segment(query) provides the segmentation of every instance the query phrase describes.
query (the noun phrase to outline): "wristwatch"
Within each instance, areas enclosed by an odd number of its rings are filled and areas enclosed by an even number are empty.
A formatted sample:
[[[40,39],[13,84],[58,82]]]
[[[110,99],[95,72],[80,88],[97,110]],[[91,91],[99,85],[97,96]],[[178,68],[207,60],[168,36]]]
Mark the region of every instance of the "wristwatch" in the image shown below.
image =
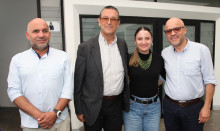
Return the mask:
[[[62,112],[56,109],[52,110],[57,114],[57,117],[61,117],[60,116]]]

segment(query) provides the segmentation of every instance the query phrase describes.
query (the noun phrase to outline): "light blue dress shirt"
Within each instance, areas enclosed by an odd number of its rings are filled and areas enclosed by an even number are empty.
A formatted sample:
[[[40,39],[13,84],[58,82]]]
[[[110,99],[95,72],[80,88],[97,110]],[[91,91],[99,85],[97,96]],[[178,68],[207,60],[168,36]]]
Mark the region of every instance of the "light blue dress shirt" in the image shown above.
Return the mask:
[[[36,52],[32,48],[16,55],[12,58],[9,71],[8,80],[8,95],[12,103],[16,98],[20,96],[24,96],[29,102],[42,112],[48,112],[53,111],[58,102],[60,98],[72,99],[73,91],[73,78],[72,67],[71,62],[68,55],[64,52],[50,47],[49,52],[40,58],[38,56]],[[32,117],[20,110],[21,120],[21,125],[25,127],[32,128],[38,128],[38,122]],[[69,115],[67,107],[62,111],[62,115],[57,119],[56,124],[62,121]]]
[[[166,72],[165,93],[170,97],[175,100],[189,100],[201,97],[204,95],[205,91],[205,85],[208,84],[212,84],[217,85],[216,80],[214,75],[213,66],[213,65],[210,52],[208,48],[204,45],[199,43],[193,42],[188,40],[186,47],[180,52],[176,52],[172,45],[166,48],[162,51],[162,56],[164,59],[165,66]]]

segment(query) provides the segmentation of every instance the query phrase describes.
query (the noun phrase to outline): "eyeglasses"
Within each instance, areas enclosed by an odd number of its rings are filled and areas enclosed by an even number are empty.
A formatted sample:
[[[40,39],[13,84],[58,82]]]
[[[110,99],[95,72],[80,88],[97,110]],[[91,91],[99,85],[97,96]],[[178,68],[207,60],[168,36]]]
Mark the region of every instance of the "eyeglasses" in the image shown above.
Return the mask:
[[[172,32],[173,31],[176,33],[180,32],[182,28],[185,28],[185,26],[181,26],[183,27],[176,27],[172,29],[170,29],[163,31],[167,34],[165,35],[170,35]]]
[[[103,23],[108,23],[110,19],[110,23],[115,24],[119,21],[119,19],[113,18],[103,17],[105,18],[100,18]]]

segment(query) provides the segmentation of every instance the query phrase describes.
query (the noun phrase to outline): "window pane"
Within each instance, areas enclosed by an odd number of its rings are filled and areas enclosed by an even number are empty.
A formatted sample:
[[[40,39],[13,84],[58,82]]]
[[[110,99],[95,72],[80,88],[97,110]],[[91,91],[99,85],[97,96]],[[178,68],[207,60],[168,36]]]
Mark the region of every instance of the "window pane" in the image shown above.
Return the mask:
[[[200,31],[201,29],[200,36],[200,42],[206,45],[210,50],[212,56],[213,58],[213,46],[214,38],[213,40],[214,36],[214,23],[201,23],[201,27]]]
[[[94,37],[99,34],[100,30],[98,23],[97,18],[82,18],[82,30],[83,38],[83,42],[89,40],[89,39]]]

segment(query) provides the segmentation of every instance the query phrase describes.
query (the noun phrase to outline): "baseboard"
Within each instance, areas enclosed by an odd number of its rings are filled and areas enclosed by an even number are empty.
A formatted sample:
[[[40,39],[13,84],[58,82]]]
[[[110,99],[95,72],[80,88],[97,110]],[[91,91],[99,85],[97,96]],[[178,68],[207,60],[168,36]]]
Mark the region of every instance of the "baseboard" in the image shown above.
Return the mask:
[[[16,107],[0,107],[0,111],[14,111],[19,109]]]
[[[220,105],[213,105],[213,110],[220,110]]]

